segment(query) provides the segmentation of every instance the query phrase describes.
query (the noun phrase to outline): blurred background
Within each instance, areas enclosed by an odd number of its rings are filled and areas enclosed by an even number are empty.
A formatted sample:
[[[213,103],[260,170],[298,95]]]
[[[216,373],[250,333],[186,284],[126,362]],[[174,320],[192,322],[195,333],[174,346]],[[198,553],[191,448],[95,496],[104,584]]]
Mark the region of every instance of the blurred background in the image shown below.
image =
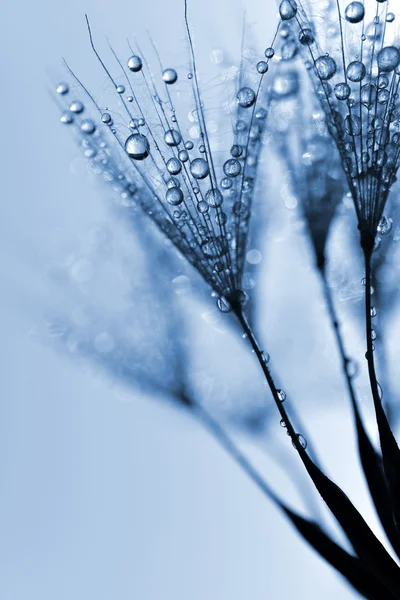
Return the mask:
[[[89,46],[83,13],[88,13],[100,46],[106,47],[106,37],[118,46],[129,36],[142,42],[150,31],[165,64],[188,70],[182,1],[116,2],[14,3],[7,1],[2,21],[2,191],[0,237],[2,359],[0,437],[0,589],[3,600],[65,599],[218,600],[356,597],[338,575],[308,548],[271,504],[187,411],[125,376],[114,359],[121,324],[135,305],[125,301],[132,282],[137,285],[145,260],[131,243],[129,227],[111,211],[107,196],[87,170],[71,136],[64,131],[49,90],[65,76],[63,56],[97,95],[105,84]],[[277,173],[277,159],[268,156],[274,141],[268,141],[258,198],[268,219],[259,254],[249,255],[249,264],[258,263],[257,304],[259,328],[277,377],[300,416],[329,474],[342,487],[380,534],[356,458],[352,420],[313,256],[293,197]],[[249,349],[194,273],[177,259],[166,274],[179,315],[185,318],[189,343],[191,382],[276,490],[291,504],[313,516],[315,497],[301,474],[301,467],[283,431]],[[361,307],[363,269],[354,239],[352,205],[343,199],[329,241],[329,273],[350,354],[359,362],[357,384],[365,416],[372,414],[365,376]],[[205,87],[218,64],[232,65],[240,61],[244,7],[236,0],[189,2],[197,58]],[[275,27],[276,9],[272,2],[246,1],[246,45],[261,53],[270,45]],[[384,346],[391,365],[396,354],[399,312],[393,308]],[[83,352],[82,335],[93,335],[96,353]],[[163,350],[151,363],[156,372],[166,356]],[[61,350],[58,341],[67,328],[71,334]],[[393,268],[383,280],[397,287]],[[88,313],[96,314],[95,329],[88,326]],[[254,426],[262,413],[261,432]],[[389,370],[395,390],[397,375]]]

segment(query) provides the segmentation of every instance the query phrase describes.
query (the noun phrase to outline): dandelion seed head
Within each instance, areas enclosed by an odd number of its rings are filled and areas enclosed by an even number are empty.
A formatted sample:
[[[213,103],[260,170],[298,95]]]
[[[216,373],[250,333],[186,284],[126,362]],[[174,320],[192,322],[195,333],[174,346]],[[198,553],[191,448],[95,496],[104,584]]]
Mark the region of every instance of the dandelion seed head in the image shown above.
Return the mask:
[[[292,36],[299,36],[308,27],[314,32],[314,40],[310,45],[300,46],[303,57],[308,64],[316,92],[326,114],[329,131],[337,145],[356,210],[363,243],[371,246],[391,189],[397,178],[397,173],[400,163],[400,153],[393,139],[400,129],[400,106],[399,97],[400,75],[400,51],[398,47],[398,33],[389,9],[398,6],[394,0],[374,1],[327,0],[323,15],[315,10],[316,4],[313,0],[305,0],[297,13],[296,20],[291,22]]]

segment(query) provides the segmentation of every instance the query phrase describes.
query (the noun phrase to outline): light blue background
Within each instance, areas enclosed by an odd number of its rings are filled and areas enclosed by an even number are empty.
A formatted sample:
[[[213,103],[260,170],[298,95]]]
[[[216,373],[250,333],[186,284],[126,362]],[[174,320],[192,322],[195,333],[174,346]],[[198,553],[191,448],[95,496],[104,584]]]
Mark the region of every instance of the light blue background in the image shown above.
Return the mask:
[[[88,12],[98,36],[117,40],[150,29],[162,53],[174,61],[184,38],[182,2],[154,0],[141,3],[124,1],[8,2],[1,13],[1,152],[2,192],[0,228],[1,330],[0,480],[0,597],[5,600],[233,600],[345,599],[355,597],[333,571],[300,541],[289,525],[202,429],[185,414],[134,394],[90,369],[81,369],[54,353],[37,334],[42,314],[53,302],[47,268],[77,244],[91,226],[106,219],[106,209],[100,194],[79,172],[75,160],[76,148],[59,124],[58,115],[46,89],[60,78],[62,55],[89,81],[94,62],[89,50],[83,15]],[[287,245],[289,223],[278,213],[279,227],[271,234],[269,314],[270,343],[283,378],[288,374],[300,397],[308,397],[303,411],[331,473],[368,516],[372,515],[355,459],[351,424],[340,379],[335,375],[335,352],[327,325],[313,326],[324,311],[305,242]],[[192,16],[199,54],[220,47],[239,56],[242,8],[235,2],[207,0],[193,3]],[[260,50],[270,44],[276,10],[272,2],[250,1],[247,6],[247,20],[254,25]],[[273,484],[296,503],[290,481],[248,441],[241,440]],[[231,348],[227,332],[214,334]],[[284,437],[276,418],[274,423],[277,439]],[[297,337],[291,334],[300,321],[304,326]],[[241,352],[239,343],[229,351]]]

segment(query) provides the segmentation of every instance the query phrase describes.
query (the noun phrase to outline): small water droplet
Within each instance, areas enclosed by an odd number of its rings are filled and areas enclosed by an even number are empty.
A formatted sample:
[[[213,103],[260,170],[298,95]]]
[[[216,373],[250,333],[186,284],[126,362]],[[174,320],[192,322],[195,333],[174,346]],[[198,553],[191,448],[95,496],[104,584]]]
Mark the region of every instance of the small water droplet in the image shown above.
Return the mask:
[[[284,402],[286,398],[286,394],[284,390],[280,389],[277,390],[277,395],[280,402]]]
[[[60,82],[57,86],[56,88],[56,92],[61,95],[64,95],[68,93],[69,92],[69,88],[68,84],[64,82]]]
[[[177,80],[178,76],[176,70],[171,68],[168,68],[163,71],[162,78],[165,83],[169,85],[174,84]]]

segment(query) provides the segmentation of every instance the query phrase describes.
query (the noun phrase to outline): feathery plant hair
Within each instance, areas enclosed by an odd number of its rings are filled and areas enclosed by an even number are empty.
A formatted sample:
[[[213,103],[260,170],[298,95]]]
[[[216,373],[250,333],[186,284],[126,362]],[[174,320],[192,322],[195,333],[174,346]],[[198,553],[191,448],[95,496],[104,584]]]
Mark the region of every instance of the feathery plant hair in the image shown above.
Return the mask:
[[[326,116],[326,125],[336,142],[356,209],[366,265],[365,294],[368,368],[382,451],[377,452],[370,441],[360,413],[348,369],[348,362],[332,302],[328,306],[347,380],[356,425],[361,462],[381,523],[396,554],[400,557],[400,453],[384,411],[374,365],[372,319],[376,312],[371,303],[371,260],[376,238],[389,224],[382,216],[399,164],[399,133],[398,96],[400,53],[396,46],[389,0],[343,3],[339,0],[311,0],[303,3],[292,0],[281,0],[276,35],[263,60],[258,61],[248,82],[240,69],[233,115],[233,143],[220,165],[209,133],[185,1],[185,19],[191,62],[188,84],[192,89],[199,145],[185,139],[184,122],[179,118],[172,92],[179,78],[176,69],[159,64],[164,88],[160,89],[144,57],[132,50],[125,66],[111,47],[123,83],[119,83],[96,49],[88,20],[91,47],[113,88],[120,107],[114,112],[102,106],[70,70],[70,74],[92,103],[99,118],[86,118],[83,101],[68,101],[69,84],[60,84],[57,89],[64,111],[60,120],[72,127],[94,168],[111,182],[128,208],[140,207],[196,269],[218,297],[220,311],[234,313],[257,358],[285,428],[314,485],[344,531],[354,551],[350,553],[334,542],[324,529],[292,512],[271,490],[236,449],[215,421],[208,423],[216,436],[272,500],[278,503],[306,540],[323,556],[365,597],[374,600],[400,598],[400,568],[343,491],[325,475],[303,435],[298,433],[285,405],[286,392],[276,387],[269,366],[269,356],[262,349],[245,314],[246,295],[241,287],[260,153],[274,88],[295,86],[297,74],[272,84],[270,94],[262,91],[280,37],[286,39],[281,58],[293,56],[301,49]],[[320,273],[324,273],[326,242],[339,191],[333,181],[330,146],[325,134],[320,132],[315,154],[324,146],[328,151],[324,161],[317,156],[311,167],[300,172],[294,163],[293,183],[302,200]],[[292,139],[270,129],[270,135],[277,135],[288,162],[292,160]],[[329,196],[329,214],[319,205]],[[322,47],[329,42],[333,47],[329,55]],[[297,144],[304,142],[297,134]]]

